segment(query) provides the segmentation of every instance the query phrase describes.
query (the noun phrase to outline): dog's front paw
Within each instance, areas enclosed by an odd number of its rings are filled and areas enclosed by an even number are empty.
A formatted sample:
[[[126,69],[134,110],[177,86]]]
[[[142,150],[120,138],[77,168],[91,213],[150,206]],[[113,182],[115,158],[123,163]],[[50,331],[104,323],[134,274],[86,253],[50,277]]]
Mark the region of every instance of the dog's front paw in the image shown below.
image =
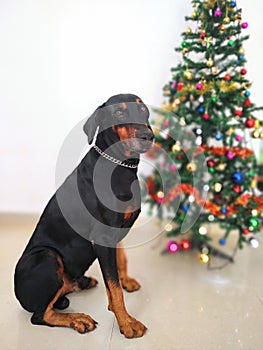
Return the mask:
[[[126,278],[121,278],[121,284],[123,288],[129,292],[131,292],[139,290],[141,287],[141,286],[135,279],[128,277],[124,277]]]
[[[145,333],[147,329],[147,327],[142,323],[134,318],[130,316],[124,323],[125,324],[120,325],[120,332],[127,338],[131,338],[142,337]]]

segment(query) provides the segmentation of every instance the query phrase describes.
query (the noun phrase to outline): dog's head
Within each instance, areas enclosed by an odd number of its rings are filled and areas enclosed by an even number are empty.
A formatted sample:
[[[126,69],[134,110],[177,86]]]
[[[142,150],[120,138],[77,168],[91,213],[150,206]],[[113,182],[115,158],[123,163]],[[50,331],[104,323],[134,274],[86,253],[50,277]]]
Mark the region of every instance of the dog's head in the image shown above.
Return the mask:
[[[152,147],[154,136],[149,123],[149,111],[147,107],[138,96],[130,94],[122,94],[113,96],[107,100],[104,104],[97,108],[96,110],[84,125],[84,130],[88,137],[89,143],[92,143],[95,134],[98,127],[99,127],[99,133],[107,132],[107,137],[110,138],[110,142],[114,143],[120,140],[126,149],[127,150],[137,153],[143,153],[147,151]]]

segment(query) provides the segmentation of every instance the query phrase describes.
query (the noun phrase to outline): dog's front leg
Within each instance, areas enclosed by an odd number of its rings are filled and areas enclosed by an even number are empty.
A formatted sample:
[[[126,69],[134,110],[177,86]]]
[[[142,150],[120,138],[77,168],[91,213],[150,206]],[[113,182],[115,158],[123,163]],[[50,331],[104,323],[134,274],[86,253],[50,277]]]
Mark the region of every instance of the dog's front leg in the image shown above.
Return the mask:
[[[123,333],[125,337],[130,338],[143,336],[147,329],[143,324],[128,314],[124,302],[123,294],[119,279],[117,265],[116,252],[116,248],[112,248],[101,246],[95,245],[95,249],[100,265],[103,275],[105,283],[109,304],[109,310],[115,314],[121,333]]]

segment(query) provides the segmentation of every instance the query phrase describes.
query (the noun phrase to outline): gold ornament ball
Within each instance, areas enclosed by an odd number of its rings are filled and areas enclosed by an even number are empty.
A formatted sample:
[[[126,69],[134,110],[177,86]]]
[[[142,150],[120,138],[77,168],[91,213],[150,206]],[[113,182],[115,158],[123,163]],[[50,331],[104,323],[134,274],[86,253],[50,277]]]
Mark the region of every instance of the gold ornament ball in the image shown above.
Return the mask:
[[[245,51],[243,47],[241,47],[238,52],[240,54],[244,55],[245,53]]]
[[[220,163],[217,168],[219,171],[224,171],[226,167],[226,163]]]
[[[229,24],[230,22],[231,21],[229,17],[225,17],[223,21],[225,24]]]
[[[191,15],[191,16],[193,19],[196,18],[197,14],[196,11],[193,11]]]
[[[210,58],[209,58],[206,63],[206,64],[208,67],[212,67],[214,65],[214,61]]]
[[[199,259],[201,263],[206,264],[208,263],[210,259],[209,256],[209,255],[202,253],[199,255]]]
[[[188,163],[186,167],[188,171],[192,173],[192,172],[196,172],[197,168],[197,164],[195,162],[192,162]]]
[[[193,73],[191,71],[187,70],[187,72],[186,70],[184,74],[187,80],[192,80],[193,76]]]
[[[254,130],[254,132],[253,130],[251,134],[252,138],[256,139],[260,138],[261,133],[260,132],[259,130]]]
[[[263,131],[261,131],[260,134],[260,138],[263,138]]]
[[[220,183],[215,183],[214,188],[215,192],[219,193],[222,189],[222,184]]]
[[[222,33],[226,31],[226,28],[224,24],[222,24],[220,28],[220,32]]]
[[[186,36],[187,35],[191,34],[192,31],[190,27],[187,27],[185,31]]]
[[[173,145],[172,148],[172,152],[180,152],[181,151],[181,147],[180,144],[177,143]]]

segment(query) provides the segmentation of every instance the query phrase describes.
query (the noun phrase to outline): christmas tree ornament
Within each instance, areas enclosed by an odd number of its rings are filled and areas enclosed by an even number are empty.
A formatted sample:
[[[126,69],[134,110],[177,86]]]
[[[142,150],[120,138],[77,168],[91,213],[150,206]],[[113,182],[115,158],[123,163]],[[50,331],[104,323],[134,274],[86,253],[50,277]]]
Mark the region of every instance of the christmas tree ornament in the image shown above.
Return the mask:
[[[245,126],[248,128],[253,128],[255,125],[255,120],[252,118],[248,118],[245,123]]]
[[[219,171],[224,171],[226,167],[226,163],[220,163],[217,168]]]
[[[157,197],[163,199],[164,197],[164,192],[162,191],[158,191],[157,193]]]
[[[229,151],[228,153],[227,151],[226,157],[230,160],[232,160],[235,156],[235,154],[233,152]]]
[[[165,226],[165,230],[168,232],[170,232],[174,229],[174,225],[170,223]]]
[[[222,11],[218,8],[217,8],[214,14],[216,18],[217,17],[221,17],[222,13]]]
[[[231,0],[230,5],[232,8],[236,7],[236,2],[234,1],[232,1]]]
[[[225,17],[223,21],[225,24],[229,24],[231,21],[229,17]]]
[[[200,262],[204,264],[208,264],[209,260],[210,260],[209,255],[202,253],[199,255],[199,258]]]
[[[247,22],[243,22],[241,26],[244,30],[245,29],[248,27],[248,23]]]
[[[197,16],[197,12],[195,11],[193,11],[191,15],[191,16],[194,20]]]
[[[171,241],[173,240],[169,241],[168,241],[166,246],[169,253],[175,253],[177,252],[179,247],[178,246],[177,242],[175,241]]]
[[[192,80],[193,78],[193,73],[191,71],[187,70],[186,70],[184,74],[187,80]]]
[[[202,82],[201,84],[200,82],[196,84],[196,88],[197,90],[201,90],[203,87]]]
[[[221,193],[222,187],[223,187],[221,183],[217,182],[218,183],[215,183],[214,187],[214,191],[219,193],[220,191]]]
[[[254,209],[253,209],[251,213],[253,217],[254,215],[254,217],[258,216],[259,212],[258,214],[258,210]]]
[[[206,32],[202,31],[204,32],[201,32],[200,37],[202,39],[204,39],[206,36]]]
[[[203,115],[203,119],[206,120],[210,119],[210,116],[206,111]]]
[[[209,159],[207,162],[207,166],[210,167],[215,167],[216,166],[216,162],[212,159]]]
[[[204,106],[203,108],[202,106],[198,108],[198,112],[201,114],[203,114],[205,111]]]
[[[239,117],[241,117],[243,113],[243,111],[239,109],[238,108],[235,112],[235,115]]]
[[[219,132],[215,134],[215,138],[217,141],[221,141],[223,137],[223,135]]]
[[[226,81],[230,81],[231,80],[231,76],[228,72],[224,77],[225,82]]]
[[[209,167],[208,169],[209,173],[214,174],[215,172],[215,168],[213,167]]]
[[[217,96],[212,96],[211,101],[214,103],[216,103],[218,99],[217,100]]]
[[[241,47],[238,51],[238,53],[244,55],[245,53],[245,51],[243,47]]]
[[[234,185],[232,188],[234,192],[238,193],[238,194],[242,192],[242,189],[240,185]]]
[[[206,227],[202,226],[199,228],[199,234],[202,235],[206,235],[207,234],[207,230]]]
[[[226,27],[223,23],[220,27],[220,32],[223,33],[226,31]]]
[[[235,138],[236,141],[241,142],[243,139],[244,138],[240,135],[236,135]]]
[[[182,47],[185,48],[189,45],[188,44],[187,41],[183,41],[181,44]]]
[[[225,238],[221,238],[220,240],[219,238],[219,244],[221,245],[225,245],[226,243],[226,239]]]
[[[228,46],[232,47],[234,44],[234,42],[231,38],[228,42]]]
[[[214,215],[209,215],[208,217],[208,221],[211,222],[213,222],[215,219]]]
[[[183,205],[182,210],[183,208],[183,211],[187,212],[189,210],[189,206],[187,205]]]
[[[180,81],[177,86],[178,91],[181,91],[184,85],[185,84],[181,81]]]
[[[255,249],[259,247],[259,242],[256,238],[252,237],[249,239],[249,242],[252,248],[256,248]]]
[[[251,219],[250,217],[249,224],[250,226],[254,228],[257,228],[258,227],[260,223],[258,218],[256,217],[252,217]]]
[[[240,184],[242,183],[244,179],[244,175],[241,172],[237,171],[233,173],[231,177],[233,182],[235,183],[233,184]]]
[[[187,35],[191,34],[192,31],[190,27],[187,27],[185,31],[186,36]]]
[[[246,99],[244,103],[244,107],[248,107],[252,104],[251,103],[250,99]]]
[[[222,215],[223,214],[227,214],[227,210],[224,206],[221,210]]]
[[[242,68],[240,72],[242,76],[243,75],[246,75],[247,74],[247,70],[244,68]]]
[[[180,142],[177,141],[172,147],[172,152],[177,153],[175,152],[180,152],[182,150]]]
[[[238,60],[240,61],[244,59],[244,55],[240,54],[238,56]]]
[[[190,172],[192,173],[197,171],[197,164],[195,162],[191,161],[191,162],[187,164],[186,169]]]
[[[260,138],[260,134],[261,134],[259,130],[257,129],[251,132],[251,134],[252,138],[256,139]]]
[[[209,67],[212,67],[214,64],[214,62],[212,58],[210,58],[206,61],[206,65]]]
[[[248,235],[249,233],[249,231],[246,227],[244,230],[243,228],[243,233],[244,235]]]
[[[185,240],[181,240],[180,243],[180,248],[183,250],[189,250],[191,248],[191,244],[189,240],[183,239]]]

